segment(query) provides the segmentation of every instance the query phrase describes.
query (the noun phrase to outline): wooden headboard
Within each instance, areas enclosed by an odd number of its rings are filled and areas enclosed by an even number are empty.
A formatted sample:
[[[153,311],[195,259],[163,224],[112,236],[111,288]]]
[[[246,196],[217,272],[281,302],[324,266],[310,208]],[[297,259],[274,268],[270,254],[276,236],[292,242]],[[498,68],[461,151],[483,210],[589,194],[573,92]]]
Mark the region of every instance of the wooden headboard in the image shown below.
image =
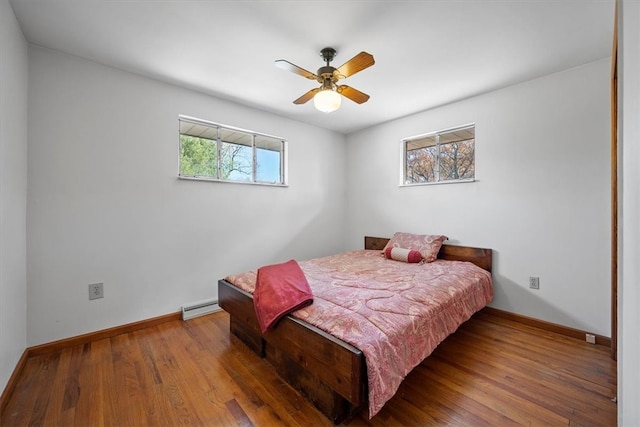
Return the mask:
[[[492,271],[492,250],[490,249],[470,247],[449,245],[443,244],[438,254],[438,259],[451,260],[468,261],[490,272]],[[377,237],[365,236],[364,239],[364,248],[371,250],[382,250],[390,239]]]

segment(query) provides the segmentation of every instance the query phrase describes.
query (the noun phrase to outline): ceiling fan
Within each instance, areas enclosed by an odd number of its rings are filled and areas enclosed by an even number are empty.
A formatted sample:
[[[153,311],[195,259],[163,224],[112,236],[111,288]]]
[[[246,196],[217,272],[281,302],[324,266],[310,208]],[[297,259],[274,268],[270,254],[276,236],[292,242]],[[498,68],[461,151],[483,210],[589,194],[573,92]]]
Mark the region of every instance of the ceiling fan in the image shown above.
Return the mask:
[[[294,104],[303,104],[313,98],[315,107],[319,110],[325,112],[331,112],[337,110],[341,104],[341,95],[359,104],[366,102],[370,96],[347,85],[337,85],[338,80],[349,77],[375,64],[373,56],[365,51],[361,52],[337,68],[330,66],[337,53],[335,49],[330,47],[325,47],[320,53],[327,65],[318,68],[316,75],[286,60],[276,60],[275,65],[282,69],[290,71],[311,80],[317,80],[322,86],[312,89],[293,101]]]

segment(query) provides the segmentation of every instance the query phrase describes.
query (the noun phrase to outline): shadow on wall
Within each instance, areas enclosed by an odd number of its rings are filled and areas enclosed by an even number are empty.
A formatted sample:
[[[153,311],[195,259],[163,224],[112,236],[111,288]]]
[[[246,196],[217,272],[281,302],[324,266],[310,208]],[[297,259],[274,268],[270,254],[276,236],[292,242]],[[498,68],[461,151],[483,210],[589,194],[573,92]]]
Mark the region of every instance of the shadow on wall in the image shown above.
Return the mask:
[[[489,306],[505,311],[572,328],[583,330],[590,333],[596,333],[584,325],[576,318],[552,305],[535,294],[542,291],[528,288],[528,283],[525,287],[512,279],[503,275],[499,274],[500,255],[499,251],[493,249],[493,274],[494,298],[492,302]],[[526,300],[526,312],[523,313],[522,304],[514,304],[514,301],[522,302]],[[544,282],[541,286],[545,286]]]

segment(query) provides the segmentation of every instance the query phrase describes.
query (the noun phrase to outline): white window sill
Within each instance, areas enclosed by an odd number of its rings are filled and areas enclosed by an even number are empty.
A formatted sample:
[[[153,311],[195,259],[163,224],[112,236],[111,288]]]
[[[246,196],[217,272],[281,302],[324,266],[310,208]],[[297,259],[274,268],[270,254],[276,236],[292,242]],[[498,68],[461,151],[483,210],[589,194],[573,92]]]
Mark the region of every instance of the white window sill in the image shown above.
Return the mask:
[[[413,183],[403,183],[398,186],[401,187],[406,187],[427,186],[433,185],[450,184],[454,184],[465,183],[476,182],[476,178],[469,178],[471,179],[452,180],[435,182]]]

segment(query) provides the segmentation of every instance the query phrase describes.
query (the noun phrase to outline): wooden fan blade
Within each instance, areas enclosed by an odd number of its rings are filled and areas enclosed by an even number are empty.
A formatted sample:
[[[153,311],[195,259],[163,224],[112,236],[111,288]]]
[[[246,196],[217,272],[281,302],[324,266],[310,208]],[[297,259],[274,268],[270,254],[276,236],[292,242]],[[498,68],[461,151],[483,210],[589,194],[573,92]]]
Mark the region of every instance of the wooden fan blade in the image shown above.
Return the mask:
[[[370,97],[366,94],[358,90],[346,85],[341,85],[337,87],[337,92],[351,100],[359,104],[366,102]]]
[[[292,102],[295,104],[299,104],[297,105],[303,104],[307,102],[314,97],[314,96],[320,89],[321,88],[316,88],[307,92],[297,99]]]
[[[275,65],[280,68],[294,73],[302,76],[308,79],[315,80],[318,78],[315,74],[285,60],[276,60]]]
[[[370,54],[363,51],[358,54],[342,65],[336,70],[341,78],[345,78],[355,74],[371,66],[375,63],[374,57]]]

